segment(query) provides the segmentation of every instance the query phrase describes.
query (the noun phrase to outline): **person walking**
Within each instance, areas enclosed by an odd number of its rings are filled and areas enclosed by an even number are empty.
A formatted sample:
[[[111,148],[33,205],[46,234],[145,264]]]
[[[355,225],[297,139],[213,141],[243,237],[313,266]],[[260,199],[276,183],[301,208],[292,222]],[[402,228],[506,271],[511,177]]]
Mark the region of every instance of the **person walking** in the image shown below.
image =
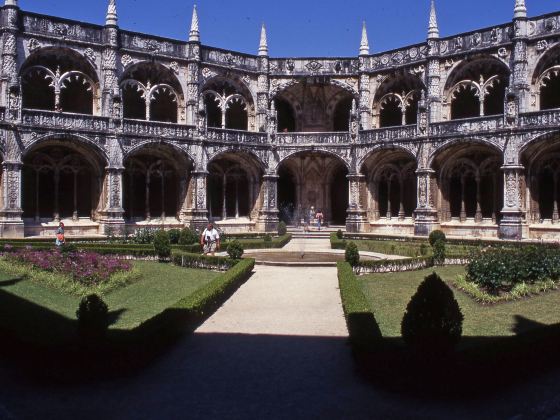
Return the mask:
[[[56,231],[56,238],[55,243],[57,247],[59,247],[65,244],[64,224],[63,222],[60,222],[58,227]]]
[[[208,223],[207,228],[201,233],[200,243],[203,248],[204,256],[210,253],[213,257],[216,251],[220,249],[220,236],[218,231],[214,227],[212,223]]]
[[[324,216],[321,209],[318,209],[318,210],[315,216],[318,230],[320,231]]]

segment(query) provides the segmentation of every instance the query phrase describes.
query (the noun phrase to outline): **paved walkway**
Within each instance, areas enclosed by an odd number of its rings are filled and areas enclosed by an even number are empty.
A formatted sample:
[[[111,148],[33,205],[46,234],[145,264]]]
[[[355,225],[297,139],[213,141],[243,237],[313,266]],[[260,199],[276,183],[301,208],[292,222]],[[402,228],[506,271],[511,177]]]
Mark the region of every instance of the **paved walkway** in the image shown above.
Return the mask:
[[[411,398],[385,392],[365,383],[356,374],[346,338],[347,334],[338,293],[335,268],[295,268],[258,266],[253,276],[204,324],[191,336],[186,337],[153,365],[134,376],[112,381],[64,387],[27,382],[0,360],[0,418],[81,419],[275,419],[464,418],[547,418],[558,412],[560,405],[557,389],[559,374],[553,372],[528,384],[504,391],[487,400],[447,401]]]

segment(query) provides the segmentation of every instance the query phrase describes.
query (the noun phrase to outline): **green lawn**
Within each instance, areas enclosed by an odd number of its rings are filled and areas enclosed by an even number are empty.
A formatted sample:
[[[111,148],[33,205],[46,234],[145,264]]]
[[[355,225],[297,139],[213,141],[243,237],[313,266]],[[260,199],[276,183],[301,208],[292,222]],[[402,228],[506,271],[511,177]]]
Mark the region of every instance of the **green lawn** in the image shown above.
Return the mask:
[[[511,336],[535,328],[540,324],[545,325],[560,323],[560,313],[557,309],[560,303],[560,292],[552,292],[522,300],[490,306],[482,306],[460,291],[453,290],[465,318],[463,325],[463,337],[490,337]],[[425,276],[435,271],[445,280],[449,281],[459,274],[464,274],[464,268],[459,266],[448,266],[410,272],[374,274],[358,277],[366,296],[370,303],[384,337],[400,337],[400,325],[408,302]]]
[[[45,342],[62,340],[74,332],[75,313],[79,303],[79,297],[63,293],[29,280],[19,280],[0,271],[0,326],[17,330],[21,337],[32,341]],[[110,328],[121,329],[130,329],[136,326],[143,320],[150,318],[206,284],[219,275],[219,273],[207,270],[189,269],[161,263],[137,261],[133,264],[141,270],[142,277],[134,283],[107,294],[104,298],[116,321]]]

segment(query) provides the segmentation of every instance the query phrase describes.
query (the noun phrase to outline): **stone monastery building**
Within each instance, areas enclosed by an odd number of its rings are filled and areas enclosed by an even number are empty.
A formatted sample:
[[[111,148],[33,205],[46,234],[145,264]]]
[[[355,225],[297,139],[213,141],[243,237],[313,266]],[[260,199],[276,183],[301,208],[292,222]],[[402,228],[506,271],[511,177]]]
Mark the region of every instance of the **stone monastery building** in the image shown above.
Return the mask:
[[[275,231],[280,219],[292,223],[312,208],[321,209],[330,225],[345,225],[349,232],[426,235],[436,227],[453,236],[560,239],[560,12],[529,19],[524,0],[515,0],[513,21],[480,30],[441,38],[432,1],[426,41],[392,51],[370,54],[365,24],[356,58],[270,58],[263,25],[257,56],[202,45],[196,8],[187,42],[126,31],[118,27],[116,0],[110,0],[104,27],[20,10],[17,0],[6,0],[1,12],[0,135],[1,173],[0,236],[50,235],[59,220],[64,220],[69,234],[103,234],[110,227],[203,225],[209,218],[228,231]]]

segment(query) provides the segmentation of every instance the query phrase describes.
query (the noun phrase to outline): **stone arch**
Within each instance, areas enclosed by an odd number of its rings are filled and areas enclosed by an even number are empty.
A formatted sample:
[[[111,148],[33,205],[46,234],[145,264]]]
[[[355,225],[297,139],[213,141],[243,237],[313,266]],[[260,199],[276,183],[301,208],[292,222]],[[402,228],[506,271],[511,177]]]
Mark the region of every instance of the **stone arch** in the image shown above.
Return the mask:
[[[100,88],[99,75],[87,59],[78,52],[70,48],[54,47],[40,48],[31,54],[22,65],[19,72],[22,82],[22,106],[26,108],[87,114],[98,114],[100,110]]]
[[[54,140],[65,143],[70,147],[80,147],[86,154],[88,150],[94,151],[101,159],[104,166],[108,165],[109,161],[109,157],[105,149],[89,138],[78,134],[64,133],[54,133],[33,138],[31,142],[27,144],[22,152],[22,158],[26,156],[30,151],[44,143],[48,143]]]
[[[256,111],[256,101],[255,96],[248,85],[240,77],[231,77],[223,75],[218,75],[206,80],[201,90],[201,96],[204,100],[206,108],[208,127],[249,130],[253,131],[255,125]]]
[[[478,117],[488,115],[503,114],[505,94],[509,81],[510,69],[504,62],[495,57],[487,55],[475,55],[459,62],[450,73],[445,83],[444,96],[444,115],[451,119]]]
[[[344,224],[346,217],[346,211],[348,207],[348,183],[347,176],[349,172],[349,166],[345,160],[335,153],[323,150],[299,150],[291,153],[281,159],[275,169],[278,174],[278,203],[281,219],[290,224],[298,225],[303,221],[309,221],[309,215],[315,211],[322,210],[327,223]]]
[[[23,195],[22,199],[23,217],[30,223],[35,223],[70,219],[76,222],[80,217],[96,221],[99,212],[103,207],[103,185],[105,169],[108,161],[106,155],[91,142],[77,141],[75,136],[62,136],[50,135],[37,140],[25,150],[22,156],[23,167],[22,172],[22,186]]]
[[[383,127],[412,124],[416,123],[417,117],[418,103],[421,98],[422,93],[426,88],[424,82],[416,76],[400,70],[385,78],[376,91],[372,103],[373,115],[378,127]]]
[[[310,77],[308,78],[298,78],[288,83],[281,84],[273,90],[272,100],[280,99],[289,103],[294,111],[296,121],[295,126],[295,131],[302,132],[348,131],[350,112],[353,99],[358,103],[359,95],[352,86],[338,80],[327,77]]]
[[[276,173],[281,164],[292,157],[296,156],[296,155],[308,152],[314,152],[331,156],[341,161],[344,165],[348,171],[351,171],[352,167],[351,163],[350,163],[344,158],[339,155],[333,151],[321,148],[315,148],[315,147],[311,150],[297,150],[289,152],[289,153],[281,158],[277,163],[274,169]]]
[[[228,219],[234,219],[238,222],[248,223],[256,221],[259,211],[262,206],[262,177],[265,171],[265,167],[257,156],[248,151],[233,150],[222,150],[210,157],[207,164],[208,178],[208,207],[210,220],[224,222]]]
[[[247,164],[255,167],[264,172],[266,170],[267,166],[261,157],[254,151],[250,149],[242,148],[229,147],[225,147],[215,151],[208,156],[208,161],[207,165],[212,161],[218,158],[222,155],[231,154],[238,154],[246,160]]]
[[[149,147],[157,147],[161,146],[169,148],[175,151],[182,158],[184,158],[191,162],[195,162],[195,160],[191,153],[180,146],[172,142],[164,142],[160,140],[150,140],[138,143],[131,147],[126,149],[123,160],[129,156],[144,148]]]
[[[435,149],[431,151],[428,158],[427,167],[431,168],[437,156],[449,149],[455,147],[459,145],[476,145],[487,146],[490,148],[495,150],[498,154],[503,154],[503,148],[497,144],[487,140],[479,138],[468,138],[466,139],[453,139],[446,142],[437,146]]]
[[[531,80],[532,92],[537,109],[543,110],[548,109],[560,108],[559,92],[560,90],[560,42],[545,50],[537,60],[531,76]]]
[[[151,142],[144,142],[127,151],[123,161],[124,168],[123,179],[123,205],[125,212],[125,217],[132,222],[151,222],[155,219],[164,224],[177,222],[187,199],[187,191],[194,162],[192,158],[186,151],[171,143]]]
[[[388,147],[380,147],[368,153],[360,162],[360,172],[365,175],[365,205],[369,221],[375,224],[378,229],[382,224],[391,223],[391,219],[398,218],[401,222],[408,218],[410,224],[416,207],[417,183],[415,171],[417,167],[417,159],[411,151],[403,147],[390,146]]]
[[[153,121],[177,123],[184,120],[185,109],[183,88],[174,71],[163,65],[155,62],[141,61],[127,67],[120,80],[123,100],[123,112],[125,118]]]
[[[500,211],[503,205],[503,176],[501,169],[503,162],[503,155],[501,149],[492,143],[468,140],[450,142],[439,148],[430,158],[430,166],[435,172],[435,189],[434,194],[439,218],[441,223],[474,223],[487,225],[489,229],[495,229],[500,216]]]

